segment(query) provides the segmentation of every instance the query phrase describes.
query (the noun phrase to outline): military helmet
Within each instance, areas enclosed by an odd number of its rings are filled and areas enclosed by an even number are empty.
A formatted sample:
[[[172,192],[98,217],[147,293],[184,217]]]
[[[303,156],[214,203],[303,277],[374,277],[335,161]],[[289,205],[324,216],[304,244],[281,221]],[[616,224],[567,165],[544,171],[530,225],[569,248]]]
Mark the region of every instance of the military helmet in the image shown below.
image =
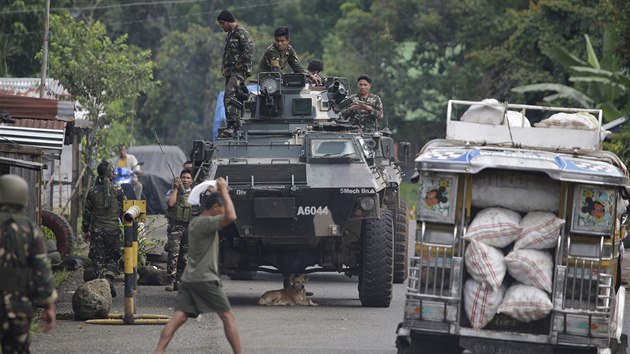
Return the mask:
[[[22,207],[26,207],[28,203],[28,189],[27,182],[20,176],[9,174],[0,176],[0,204],[8,204],[17,205]]]
[[[104,177],[108,177],[112,176],[113,172],[112,166],[111,165],[108,161],[104,160],[102,160],[100,164],[97,167],[97,172],[99,176]]]

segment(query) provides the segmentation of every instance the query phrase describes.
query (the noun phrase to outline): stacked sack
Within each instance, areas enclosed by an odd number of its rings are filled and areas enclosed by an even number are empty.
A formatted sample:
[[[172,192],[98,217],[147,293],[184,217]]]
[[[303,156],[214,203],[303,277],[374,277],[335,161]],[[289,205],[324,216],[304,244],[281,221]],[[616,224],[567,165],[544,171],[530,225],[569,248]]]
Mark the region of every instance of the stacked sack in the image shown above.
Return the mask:
[[[556,217],[552,212],[530,211],[522,219],[520,214],[509,209],[493,207],[479,211],[469,226],[464,239],[470,241],[465,254],[465,263],[471,278],[464,284],[464,293],[465,311],[473,328],[483,328],[492,320],[497,313],[503,313],[521,322],[529,322],[546,317],[553,308],[548,293],[552,293],[553,259],[547,249],[555,247],[561,228],[565,221]],[[507,272],[515,281],[508,288],[504,281]],[[505,257],[502,249],[514,243],[511,252]]]

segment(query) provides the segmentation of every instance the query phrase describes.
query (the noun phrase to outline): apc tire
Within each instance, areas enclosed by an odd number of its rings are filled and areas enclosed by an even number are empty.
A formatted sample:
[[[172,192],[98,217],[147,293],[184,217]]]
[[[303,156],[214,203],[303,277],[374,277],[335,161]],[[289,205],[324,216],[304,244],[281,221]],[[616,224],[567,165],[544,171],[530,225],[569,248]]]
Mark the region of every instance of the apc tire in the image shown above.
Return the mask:
[[[394,218],[394,260],[393,283],[398,284],[404,283],[408,274],[408,241],[409,225],[407,204],[405,202],[401,202],[399,208],[395,211]]]
[[[57,250],[62,256],[67,256],[71,254],[73,248],[74,238],[74,234],[71,226],[67,220],[62,216],[46,209],[41,211],[42,226],[51,230],[55,237]]]
[[[361,303],[363,307],[389,307],[391,302],[392,294],[393,268],[393,236],[394,232],[392,212],[388,210],[382,210],[380,219],[367,219],[363,221],[362,234],[362,253],[360,257],[360,270],[358,290]]]

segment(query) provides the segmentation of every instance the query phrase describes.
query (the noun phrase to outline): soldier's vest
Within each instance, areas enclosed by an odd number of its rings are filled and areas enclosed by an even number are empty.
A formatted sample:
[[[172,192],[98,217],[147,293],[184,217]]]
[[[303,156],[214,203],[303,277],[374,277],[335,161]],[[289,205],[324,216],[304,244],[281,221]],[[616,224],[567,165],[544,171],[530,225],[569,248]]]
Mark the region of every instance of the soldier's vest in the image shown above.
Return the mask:
[[[184,187],[180,185],[176,202],[174,206],[170,207],[166,210],[165,215],[169,222],[174,223],[187,223],[191,220],[192,216],[192,206],[187,202],[190,191],[185,191]]]
[[[120,210],[118,200],[116,196],[116,191],[112,186],[107,196],[106,186],[102,184],[98,184],[93,187],[93,191],[95,192],[95,197],[93,202],[92,217],[92,226],[101,227],[109,230],[112,229],[117,229],[119,226],[119,221],[118,219]]]
[[[9,291],[28,292],[29,283],[31,278],[31,271],[28,267],[28,257],[26,244],[34,234],[32,222],[21,214],[5,212],[0,212],[0,251],[0,280],[0,291]],[[14,222],[20,227],[16,230],[8,226]],[[24,225],[30,231],[30,235],[25,234]]]

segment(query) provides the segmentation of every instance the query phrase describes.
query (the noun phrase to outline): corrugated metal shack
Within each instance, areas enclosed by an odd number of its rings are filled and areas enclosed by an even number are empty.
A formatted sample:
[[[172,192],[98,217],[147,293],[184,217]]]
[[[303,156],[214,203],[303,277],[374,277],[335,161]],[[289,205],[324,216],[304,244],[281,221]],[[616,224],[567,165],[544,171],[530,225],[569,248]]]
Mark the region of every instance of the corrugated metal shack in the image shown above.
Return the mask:
[[[54,161],[60,159],[63,146],[71,141],[69,136],[74,120],[74,102],[18,96],[0,93],[0,175],[8,173],[22,176],[32,188],[29,189],[29,204],[26,214],[40,221],[41,194],[43,171]]]

